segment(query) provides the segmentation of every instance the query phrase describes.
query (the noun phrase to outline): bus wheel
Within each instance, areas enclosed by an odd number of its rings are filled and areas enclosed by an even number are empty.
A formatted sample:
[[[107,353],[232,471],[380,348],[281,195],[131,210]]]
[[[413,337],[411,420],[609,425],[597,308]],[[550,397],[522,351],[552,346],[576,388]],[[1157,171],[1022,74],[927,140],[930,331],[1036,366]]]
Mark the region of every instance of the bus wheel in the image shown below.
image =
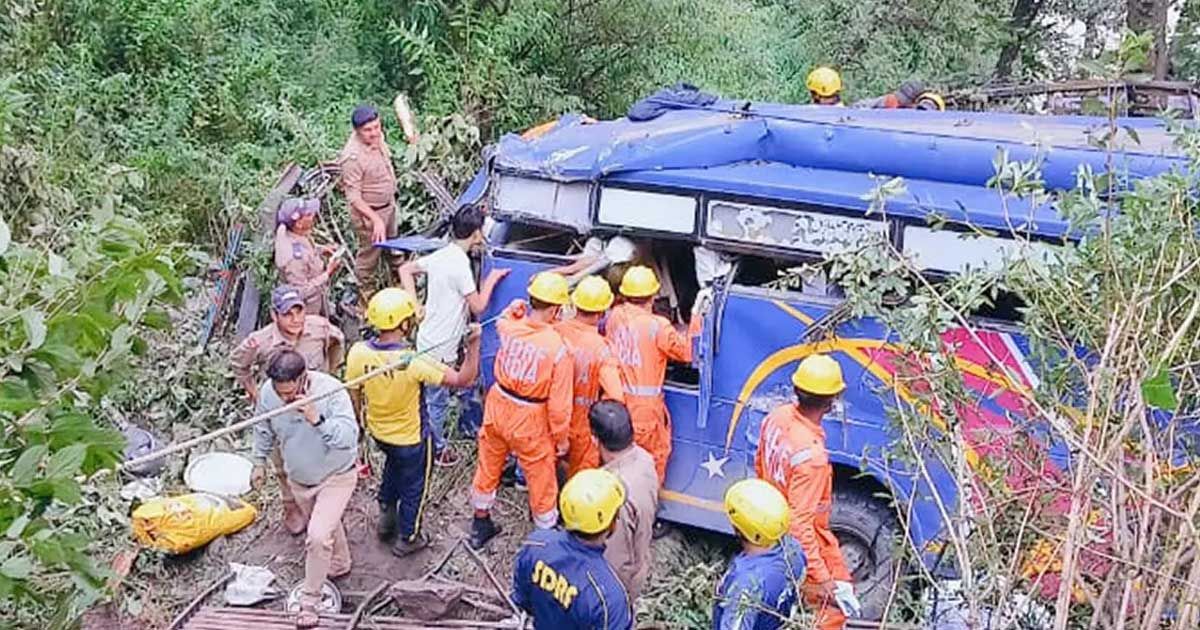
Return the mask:
[[[863,619],[876,620],[881,618],[891,596],[896,577],[896,542],[901,532],[896,515],[886,501],[872,495],[872,490],[860,484],[836,484],[833,490],[830,528],[837,537],[844,561],[853,578],[857,595],[863,607]]]

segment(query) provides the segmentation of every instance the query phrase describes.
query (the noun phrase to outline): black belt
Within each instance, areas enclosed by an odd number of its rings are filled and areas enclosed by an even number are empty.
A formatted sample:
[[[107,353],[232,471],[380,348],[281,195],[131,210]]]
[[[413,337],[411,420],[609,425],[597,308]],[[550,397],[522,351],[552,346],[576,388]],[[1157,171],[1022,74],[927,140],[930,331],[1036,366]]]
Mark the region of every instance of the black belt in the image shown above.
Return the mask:
[[[496,386],[505,394],[519,401],[531,404],[541,404],[547,402],[549,398],[533,398],[520,395],[507,388],[497,381]]]

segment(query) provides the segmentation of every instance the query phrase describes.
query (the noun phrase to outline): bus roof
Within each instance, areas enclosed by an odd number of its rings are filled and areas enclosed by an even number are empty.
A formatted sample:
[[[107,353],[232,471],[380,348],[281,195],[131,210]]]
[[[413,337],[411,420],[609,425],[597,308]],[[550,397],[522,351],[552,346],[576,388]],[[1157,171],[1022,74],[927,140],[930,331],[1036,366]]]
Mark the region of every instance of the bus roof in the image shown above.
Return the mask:
[[[649,121],[635,122],[625,118],[598,122],[575,115],[565,116],[541,136],[529,140],[511,133],[499,141],[491,167],[502,172],[561,182],[618,182],[716,192],[731,196],[827,205],[849,210],[866,210],[868,196],[879,183],[874,176],[903,177],[907,193],[887,203],[887,212],[925,219],[933,212],[949,220],[1001,229],[1015,227],[1047,237],[1064,236],[1067,226],[1052,206],[1032,207],[1030,203],[988,188],[1001,149],[1014,161],[1040,160],[1043,181],[1050,190],[1073,189],[1080,167],[1099,173],[1114,170],[1123,184],[1188,165],[1163,121],[1145,118],[1105,118],[949,111],[875,110],[804,105],[760,104],[723,100],[706,107],[682,106]],[[1112,154],[1097,147],[1110,129],[1116,129]],[[484,192],[479,180],[463,196],[471,202]]]
[[[1106,170],[1107,154],[1093,145],[1109,128],[1109,120],[1094,117],[861,109],[769,104],[738,107],[734,102],[722,101],[712,106],[669,111],[651,121],[633,122],[625,118],[591,123],[578,116],[565,116],[545,135],[529,142],[513,134],[502,138],[496,158],[498,166],[561,181],[595,180],[620,171],[710,167],[758,159],[795,166],[873,173],[983,186],[994,173],[993,161],[998,149],[1007,149],[1012,160],[1034,160],[1040,148],[1047,185],[1055,189],[1071,188],[1078,165],[1089,164],[1098,172]],[[1134,178],[1152,176],[1184,162],[1163,122],[1144,118],[1115,119],[1118,132],[1114,164]]]

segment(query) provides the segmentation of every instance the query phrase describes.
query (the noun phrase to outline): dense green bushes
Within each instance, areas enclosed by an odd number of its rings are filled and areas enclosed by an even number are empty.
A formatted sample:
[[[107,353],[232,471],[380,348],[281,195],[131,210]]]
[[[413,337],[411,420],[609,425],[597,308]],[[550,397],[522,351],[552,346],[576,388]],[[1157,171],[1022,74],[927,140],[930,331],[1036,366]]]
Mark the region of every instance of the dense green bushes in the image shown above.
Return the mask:
[[[82,511],[76,475],[114,461],[119,441],[96,420],[98,399],[126,368],[146,326],[164,324],[159,308],[180,295],[177,266],[187,245],[218,254],[230,221],[248,218],[283,163],[330,159],[344,143],[349,109],[361,100],[386,105],[399,90],[408,93],[423,116],[425,138],[401,157],[404,218],[418,224],[432,206],[408,167],[434,169],[457,188],[475,169],[482,142],[572,110],[606,118],[622,114],[633,100],[663,85],[686,79],[707,90],[745,98],[803,102],[803,76],[818,62],[842,67],[852,99],[877,94],[914,75],[942,85],[979,83],[989,76],[1004,42],[1006,3],[966,0],[886,2],[770,0],[371,0],[338,3],[310,0],[11,0],[0,5],[0,350],[0,426],[0,627],[11,595],[22,594],[23,621],[46,618],[60,592],[62,623],[100,594],[101,572],[86,558],[87,537],[103,526]],[[1021,59],[1035,60],[1044,43],[1034,42]]]
[[[166,228],[184,226],[192,236],[208,236],[208,223],[226,207],[252,202],[263,178],[287,159],[313,160],[340,146],[339,125],[346,104],[377,91],[372,68],[363,66],[354,43],[354,21],[331,16],[305,17],[284,3],[242,3],[214,0],[189,3],[159,1],[97,2],[65,0],[15,19],[10,12],[0,50],[0,66],[16,77],[11,88],[30,96],[29,116],[18,122],[17,135],[54,158],[56,176],[77,186],[94,178],[94,170],[114,161],[143,171],[148,185],[139,205],[164,218]]]
[[[0,623],[65,625],[101,594],[107,558],[89,555],[89,544],[120,520],[94,518],[99,488],[77,477],[117,460],[121,442],[100,410],[100,399],[129,373],[146,327],[166,324],[160,306],[181,296],[177,278],[187,242],[216,254],[231,219],[247,217],[285,161],[308,163],[333,156],[345,140],[347,112],[360,100],[388,104],[396,91],[409,92],[426,118],[424,140],[404,153],[401,163],[436,169],[455,186],[471,175],[483,139],[572,109],[610,116],[656,84],[691,77],[771,97],[772,66],[755,58],[768,52],[768,12],[741,2],[594,2],[577,21],[564,20],[564,2],[440,3],[194,0],[13,0],[0,9],[0,343],[6,358],[0,366],[0,424],[0,602]],[[402,174],[404,213],[414,223],[430,208],[410,173]],[[745,52],[733,63],[721,56],[726,47]],[[664,37],[652,27],[660,20],[671,25]],[[704,43],[691,58],[687,47],[692,40]]]
[[[0,67],[5,86],[27,98],[27,115],[9,119],[13,139],[35,145],[53,159],[55,178],[84,186],[104,164],[118,163],[141,170],[148,184],[137,203],[194,238],[219,236],[231,210],[254,204],[274,171],[288,159],[308,162],[332,156],[344,139],[346,113],[357,101],[389,102],[395,91],[409,92],[421,112],[438,117],[461,111],[488,138],[574,110],[600,116],[618,116],[636,98],[664,84],[687,79],[707,89],[748,98],[804,101],[803,76],[815,62],[844,65],[852,97],[876,94],[915,72],[937,79],[986,72],[989,38],[979,36],[980,20],[957,22],[934,6],[919,24],[896,19],[896,9],[863,12],[839,0],[821,3],[753,2],[746,0],[513,0],[509,2],[383,1],[335,4],[315,1],[13,0],[0,18]],[[915,28],[924,31],[924,40],[905,43]]]
[[[98,187],[79,195],[53,182],[50,162],[33,150],[0,146],[0,201],[6,211],[0,218],[0,422],[0,532],[0,627],[29,627],[52,616],[51,628],[65,627],[86,607],[103,596],[106,560],[88,553],[107,525],[97,518],[98,488],[85,477],[118,461],[125,440],[99,412],[101,399],[133,373],[133,357],[147,349],[141,334],[148,328],[170,325],[163,306],[183,298],[178,269],[179,248],[159,244],[137,219],[144,216],[125,202],[146,184],[136,170],[115,166],[98,173]]]

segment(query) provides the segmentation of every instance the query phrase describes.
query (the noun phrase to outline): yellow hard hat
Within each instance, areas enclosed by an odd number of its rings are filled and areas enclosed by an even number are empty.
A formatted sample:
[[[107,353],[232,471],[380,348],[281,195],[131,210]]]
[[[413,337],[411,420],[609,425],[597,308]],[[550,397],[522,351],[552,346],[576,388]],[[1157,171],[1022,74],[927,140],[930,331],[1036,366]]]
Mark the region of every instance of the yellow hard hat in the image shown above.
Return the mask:
[[[540,272],[533,277],[528,288],[528,295],[541,301],[549,304],[561,306],[568,302],[570,290],[567,281],[561,274],[553,272]]]
[[[755,545],[770,547],[779,541],[789,528],[789,507],[783,494],[771,484],[761,479],[751,478],[739,481],[729,487],[725,495],[724,504],[725,510],[734,528],[745,538]]]
[[[415,314],[415,299],[404,289],[392,287],[381,290],[370,298],[366,313],[366,318],[369,324],[378,330],[391,330],[396,328],[404,321]]]
[[[596,534],[602,532],[608,528],[625,500],[626,494],[623,483],[612,472],[602,469],[585,469],[575,474],[563,487],[560,498],[560,508],[565,528],[570,531],[574,531],[586,534]]]
[[[598,276],[592,275],[581,280],[572,294],[572,303],[581,311],[592,313],[600,313],[608,309],[615,300],[609,283]]]
[[[829,97],[839,93],[842,89],[842,83],[839,73],[828,66],[821,66],[811,71],[808,76],[806,82],[807,88],[812,92],[822,97]]]
[[[802,360],[793,374],[792,381],[794,386],[805,392],[817,395],[835,395],[844,391],[846,387],[840,366],[837,361],[827,355],[821,354],[814,354]]]
[[[935,109],[938,111],[945,111],[946,108],[944,99],[939,94],[932,92],[927,92],[920,95],[916,101],[916,109]],[[934,107],[929,107],[930,103]]]
[[[660,283],[653,270],[645,266],[631,266],[624,274],[619,289],[620,293],[626,297],[641,298],[652,296],[656,294],[660,287]]]

